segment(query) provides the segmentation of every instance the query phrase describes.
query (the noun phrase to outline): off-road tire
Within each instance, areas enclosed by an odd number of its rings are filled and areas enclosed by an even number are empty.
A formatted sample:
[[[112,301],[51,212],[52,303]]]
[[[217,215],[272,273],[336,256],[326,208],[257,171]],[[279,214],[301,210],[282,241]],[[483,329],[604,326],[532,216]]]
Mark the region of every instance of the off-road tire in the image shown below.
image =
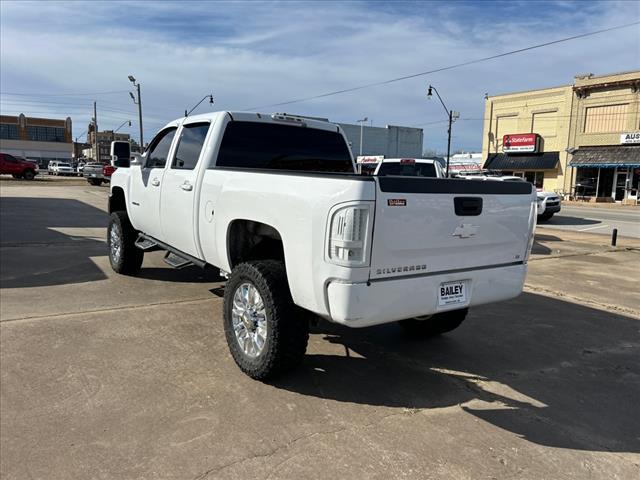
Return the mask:
[[[284,262],[275,260],[257,260],[239,264],[232,271],[225,287],[223,314],[224,328],[229,350],[238,367],[251,378],[258,380],[267,380],[296,367],[304,356],[309,338],[309,314],[294,304],[289,290]],[[258,291],[264,304],[267,321],[267,337],[262,351],[256,358],[248,357],[240,347],[233,328],[232,318],[233,298],[237,288],[244,283],[251,283]]]
[[[90,179],[88,179],[88,183],[94,186],[100,186],[102,184],[102,180]]]
[[[544,213],[538,216],[538,221],[540,221],[545,222],[549,220],[553,217],[554,213]]]
[[[136,273],[140,270],[144,256],[144,251],[136,247],[135,244],[138,234],[131,224],[125,211],[116,211],[111,214],[107,234],[107,243],[110,263],[114,271],[121,274],[132,275]],[[112,229],[117,229],[120,242],[120,255],[115,259],[112,247]]]
[[[35,174],[33,170],[25,170],[21,176],[21,178],[23,178],[26,180],[32,180],[35,178]]]
[[[455,310],[439,313],[425,319],[414,318],[400,321],[398,323],[405,331],[413,335],[425,337],[439,335],[456,329],[465,319],[468,312],[468,308]]]

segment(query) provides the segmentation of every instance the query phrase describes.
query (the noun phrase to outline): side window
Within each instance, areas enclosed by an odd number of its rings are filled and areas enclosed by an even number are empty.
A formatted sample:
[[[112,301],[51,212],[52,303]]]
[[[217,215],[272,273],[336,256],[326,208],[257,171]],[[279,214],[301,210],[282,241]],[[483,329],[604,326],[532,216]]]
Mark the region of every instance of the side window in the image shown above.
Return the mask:
[[[158,134],[158,135],[153,141],[149,149],[146,165],[147,168],[163,168],[166,164],[172,142],[176,132],[176,128],[173,127]]]
[[[194,169],[198,161],[209,127],[210,123],[199,123],[195,124],[185,125],[182,130],[175,156],[172,163],[172,168],[190,170]]]
[[[7,162],[12,163],[17,163],[17,160],[11,155],[7,154],[3,154],[2,159]]]

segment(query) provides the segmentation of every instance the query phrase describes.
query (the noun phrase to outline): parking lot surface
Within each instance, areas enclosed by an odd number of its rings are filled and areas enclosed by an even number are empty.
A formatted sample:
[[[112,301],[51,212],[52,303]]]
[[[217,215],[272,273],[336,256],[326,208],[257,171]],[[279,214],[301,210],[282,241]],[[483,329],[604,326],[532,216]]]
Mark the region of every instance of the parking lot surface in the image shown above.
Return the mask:
[[[106,188],[81,185],[12,185],[4,181],[0,189],[0,477],[8,479],[137,478],[213,479],[290,478],[599,479],[631,479],[640,476],[640,370],[639,241],[622,237],[618,248],[611,248],[601,236],[539,229],[525,294],[514,300],[473,309],[465,323],[453,333],[429,340],[414,340],[394,325],[352,330],[321,322],[311,336],[307,357],[299,369],[270,385],[253,381],[238,371],[227,350],[221,319],[220,279],[194,268],[173,270],[163,264],[161,251],[146,256],[142,271],[134,278],[113,274],[105,253]]]

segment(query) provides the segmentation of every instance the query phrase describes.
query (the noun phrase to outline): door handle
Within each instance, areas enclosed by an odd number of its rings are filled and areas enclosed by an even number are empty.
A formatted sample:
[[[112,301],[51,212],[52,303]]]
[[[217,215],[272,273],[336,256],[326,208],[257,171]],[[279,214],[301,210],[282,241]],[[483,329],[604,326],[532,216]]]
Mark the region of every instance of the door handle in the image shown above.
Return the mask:
[[[151,182],[152,185],[157,187],[158,186],[160,185],[160,180],[159,180],[156,178],[154,178]]]
[[[190,191],[194,188],[193,187],[190,183],[189,184],[186,180],[181,186],[182,189],[186,191]]]

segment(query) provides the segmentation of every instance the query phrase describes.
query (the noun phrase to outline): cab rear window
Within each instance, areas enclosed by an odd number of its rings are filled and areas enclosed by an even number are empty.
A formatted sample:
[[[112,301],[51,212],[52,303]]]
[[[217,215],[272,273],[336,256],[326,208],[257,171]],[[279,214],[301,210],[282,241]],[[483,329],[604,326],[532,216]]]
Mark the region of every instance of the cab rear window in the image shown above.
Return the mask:
[[[378,176],[402,176],[425,177],[437,177],[435,165],[430,163],[390,163],[382,163],[378,172]]]
[[[336,132],[298,126],[253,122],[231,121],[226,127],[215,166],[257,169],[266,169],[320,172],[355,173],[349,149],[342,135]]]

